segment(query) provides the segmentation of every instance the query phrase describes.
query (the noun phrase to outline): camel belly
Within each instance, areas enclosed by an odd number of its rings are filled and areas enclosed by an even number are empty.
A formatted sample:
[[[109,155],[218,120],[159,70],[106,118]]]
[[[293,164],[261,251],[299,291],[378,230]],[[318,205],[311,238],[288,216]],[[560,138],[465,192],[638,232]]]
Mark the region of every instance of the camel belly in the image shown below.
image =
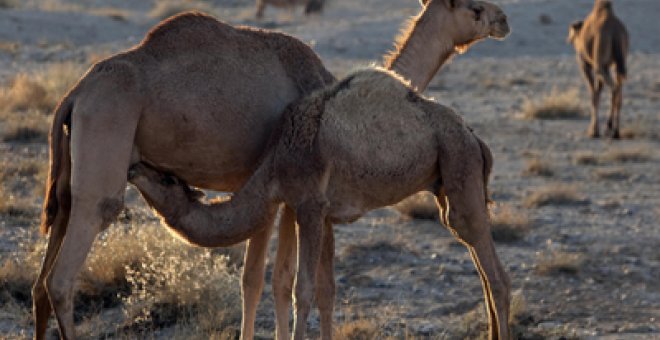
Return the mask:
[[[159,169],[171,173],[184,180],[191,185],[203,188],[222,191],[234,191],[242,186],[256,168],[260,157],[264,151],[271,132],[287,104],[296,99],[298,93],[290,82],[285,79],[278,82],[287,86],[253,86],[249,89],[236,88],[224,89],[215,89],[217,93],[202,93],[213,89],[199,85],[200,91],[180,94],[170,94],[175,97],[189,97],[183,103],[162,101],[156,101],[142,113],[136,134],[136,145],[141,159]],[[283,77],[274,77],[275,82]]]

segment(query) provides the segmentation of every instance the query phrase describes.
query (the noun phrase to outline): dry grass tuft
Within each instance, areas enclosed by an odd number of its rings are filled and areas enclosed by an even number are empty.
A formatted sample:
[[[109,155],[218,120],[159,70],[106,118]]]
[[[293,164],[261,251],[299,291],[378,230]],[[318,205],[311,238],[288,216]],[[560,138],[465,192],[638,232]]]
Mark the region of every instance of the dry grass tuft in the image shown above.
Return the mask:
[[[16,112],[4,115],[4,120],[6,121],[5,130],[2,136],[2,141],[13,143],[48,143],[48,138],[50,118],[36,111],[23,112],[25,113]]]
[[[78,317],[100,310],[123,305],[126,317],[124,324],[118,331],[128,338],[138,338],[146,332],[151,334],[155,328],[174,325],[192,325],[178,330],[181,338],[208,338],[212,335],[235,334],[228,330],[240,321],[240,296],[237,269],[228,265],[229,258],[220,251],[191,247],[168,235],[166,230],[158,225],[141,225],[129,226],[123,225],[110,228],[96,241],[79,277],[78,285],[77,308]],[[0,264],[0,295],[28,305],[30,298],[30,287],[39,269],[46,245],[44,237],[35,242],[30,240],[21,245],[21,249]],[[117,331],[117,324],[106,325],[109,333]]]
[[[77,81],[81,77],[83,70],[81,65],[69,62],[52,64],[42,71],[34,73],[21,73],[15,76],[8,87],[0,89],[0,105],[3,109],[3,114],[15,111],[37,111],[46,113],[51,112],[58,102],[64,95]]]
[[[528,196],[524,201],[524,206],[530,208],[551,205],[581,205],[588,204],[588,199],[581,194],[578,193],[576,189],[572,186],[564,184],[552,184],[554,185],[549,185],[539,188]]]
[[[435,198],[432,194],[424,192],[420,192],[405,199],[393,206],[393,208],[403,215],[413,219],[434,220],[439,220],[439,211],[436,203]]]
[[[530,230],[530,221],[527,215],[520,211],[516,211],[510,206],[506,205],[506,206],[497,207],[491,210],[491,233],[495,241],[500,242],[514,242],[523,239]]]
[[[645,162],[651,159],[651,151],[647,148],[640,147],[638,148],[612,149],[609,149],[601,158],[603,162],[616,163],[634,163]]]
[[[588,151],[579,151],[581,152],[577,152],[574,156],[574,160],[577,165],[598,165],[600,160],[599,161],[599,157],[592,152]]]
[[[585,117],[578,90],[574,89],[562,92],[553,89],[550,94],[537,100],[527,99],[523,104],[523,116],[528,119],[579,119]]]
[[[148,14],[149,17],[156,19],[162,20],[172,16],[183,12],[195,10],[208,13],[212,12],[212,7],[206,3],[193,0],[182,1],[178,0],[158,0],[153,8]]]
[[[549,253],[540,254],[536,267],[536,272],[541,275],[549,275],[568,274],[575,275],[579,272],[585,260],[583,255],[585,254],[560,251],[553,251]]]
[[[554,175],[552,168],[548,163],[536,158],[527,161],[526,164],[525,169],[523,172],[524,175],[532,175],[546,177],[550,177]]]
[[[364,340],[384,338],[384,334],[382,332],[382,326],[371,320],[363,319],[358,319],[358,320],[346,322],[336,327],[335,332],[335,336],[337,339],[356,340]]]
[[[605,180],[610,180],[617,181],[626,180],[630,178],[630,174],[626,172],[623,168],[613,168],[611,169],[599,169],[595,171],[595,175],[598,179]]]
[[[30,109],[44,111],[50,108],[52,103],[50,101],[45,87],[28,74],[21,73],[14,78],[8,88],[0,89],[0,107],[7,111],[24,111]]]
[[[576,153],[574,157],[576,165],[601,165],[615,163],[640,163],[648,161],[652,158],[652,153],[647,147],[638,147],[636,148],[613,148],[608,150],[604,153],[597,155],[592,152],[585,151]]]
[[[0,207],[0,216],[4,215],[5,216],[21,220],[27,222],[31,221],[37,217],[39,209],[39,207],[35,206],[30,200],[6,191],[3,185],[0,185]]]

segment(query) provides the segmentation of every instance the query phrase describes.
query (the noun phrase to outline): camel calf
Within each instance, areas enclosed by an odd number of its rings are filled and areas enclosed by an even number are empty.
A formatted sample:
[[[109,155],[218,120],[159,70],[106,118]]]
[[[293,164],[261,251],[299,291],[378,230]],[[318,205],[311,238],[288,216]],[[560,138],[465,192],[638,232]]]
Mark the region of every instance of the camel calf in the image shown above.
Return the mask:
[[[613,13],[611,0],[596,0],[592,11],[584,20],[572,23],[569,28],[568,40],[575,48],[579,65],[588,84],[592,99],[591,123],[588,132],[591,137],[599,137],[598,108],[601,91],[604,83],[610,87],[612,96],[610,113],[607,124],[607,133],[613,138],[619,138],[620,114],[622,103],[622,88],[626,75],[626,60],[629,42],[628,34],[624,25]],[[616,72],[616,78],[612,79],[610,71],[614,67]]]
[[[468,249],[482,281],[489,322],[490,339],[508,339],[509,280],[497,256],[491,235],[487,207],[487,184],[492,165],[492,156],[488,148],[453,110],[420,96],[409,84],[393,72],[381,69],[367,69],[354,73],[336,84],[314,93],[288,106],[275,130],[260,164],[256,171],[229,202],[206,204],[198,201],[183,182],[163,180],[163,173],[141,163],[133,164],[129,173],[129,181],[139,189],[147,201],[179,235],[193,243],[211,246],[236,242],[236,236],[247,237],[252,233],[258,233],[266,224],[260,222],[272,219],[278,206],[283,203],[294,209],[298,227],[297,269],[294,290],[294,339],[304,339],[307,319],[315,295],[326,329],[322,329],[323,339],[332,339],[332,304],[335,294],[334,282],[325,279],[331,276],[334,246],[332,224],[352,222],[368,211],[395,203],[421,190],[428,190],[436,195],[443,222]]]
[[[259,19],[263,18],[264,12],[267,4],[275,7],[282,7],[291,9],[297,5],[305,5],[305,14],[310,14],[322,11],[324,0],[256,0],[256,18]]]

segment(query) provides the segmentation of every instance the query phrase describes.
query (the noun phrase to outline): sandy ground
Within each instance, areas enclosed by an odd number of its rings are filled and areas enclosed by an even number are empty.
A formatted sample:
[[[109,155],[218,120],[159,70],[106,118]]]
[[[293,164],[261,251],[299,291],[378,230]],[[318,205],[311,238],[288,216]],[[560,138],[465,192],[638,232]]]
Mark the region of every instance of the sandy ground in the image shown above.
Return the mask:
[[[638,137],[621,141],[593,140],[584,136],[588,120],[521,120],[524,101],[548,95],[554,89],[578,88],[587,105],[586,91],[579,75],[571,47],[564,42],[569,22],[583,17],[591,8],[591,0],[497,0],[508,14],[513,32],[505,42],[488,41],[478,44],[466,54],[458,57],[434,79],[426,94],[457,109],[494,150],[495,166],[490,188],[497,203],[525,212],[532,221],[531,231],[520,241],[496,245],[501,259],[510,273],[514,289],[526,302],[521,338],[577,338],[638,339],[660,338],[660,151],[660,36],[659,32],[660,2],[653,0],[615,1],[616,11],[628,27],[632,43],[621,125],[637,132]],[[456,338],[467,325],[467,315],[481,308],[481,286],[466,251],[437,222],[406,219],[391,207],[372,212],[354,224],[336,226],[338,291],[335,321],[344,322],[358,317],[373,320],[392,333],[435,338]],[[0,81],[6,82],[19,71],[38,69],[51,62],[68,61],[86,62],[89,53],[110,53],[136,44],[155,21],[147,16],[151,2],[118,1],[80,1],[85,8],[62,12],[41,9],[37,0],[22,9],[0,10],[0,42],[18,43],[19,48],[11,53],[0,49]],[[311,44],[331,70],[340,76],[354,67],[380,61],[380,56],[390,49],[401,22],[419,9],[416,0],[331,0],[322,16],[309,18],[268,9],[265,22],[254,22],[251,1],[218,1],[213,2],[218,18],[236,24],[259,25],[288,32]],[[580,204],[525,208],[523,200],[541,186],[569,185],[586,199]],[[540,275],[537,269],[542,258],[562,252],[581,254],[583,260],[575,273]],[[613,150],[641,150],[648,157],[633,162],[580,165],[575,161],[579,154],[600,155]],[[3,160],[22,156],[47,161],[45,145],[0,145]],[[268,286],[259,310],[258,327],[263,337],[269,337],[274,328],[270,292]],[[29,232],[4,221],[0,227],[3,252]],[[549,164],[555,174],[549,177],[522,174],[528,160],[537,158]],[[102,6],[127,10],[126,19],[119,20],[89,12]],[[617,179],[597,175],[605,171],[619,172]],[[309,320],[313,329],[319,328],[316,314]],[[541,23],[540,15],[549,16],[550,23]],[[12,327],[0,322],[0,338],[4,327]]]

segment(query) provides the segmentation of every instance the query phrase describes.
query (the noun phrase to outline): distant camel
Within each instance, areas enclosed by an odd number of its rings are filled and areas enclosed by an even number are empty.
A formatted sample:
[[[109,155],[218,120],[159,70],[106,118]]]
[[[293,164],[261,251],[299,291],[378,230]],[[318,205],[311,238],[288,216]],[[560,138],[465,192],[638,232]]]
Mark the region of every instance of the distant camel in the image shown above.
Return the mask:
[[[264,12],[266,5],[270,5],[276,7],[280,7],[292,9],[298,5],[305,5],[305,14],[310,14],[323,11],[322,10],[325,0],[256,0],[256,13],[255,15],[257,19],[263,18]]]
[[[204,204],[191,197],[188,186],[174,180],[167,181],[161,173],[141,164],[132,167],[129,178],[174,231],[191,242],[214,246],[225,246],[225,236],[239,233],[247,235],[259,231],[255,226],[263,226],[262,221],[271,221],[281,203],[294,208],[299,226],[297,231],[298,251],[295,290],[294,339],[304,340],[307,320],[315,290],[316,273],[329,266],[327,255],[333,254],[334,243],[322,240],[332,233],[332,224],[352,222],[369,210],[395,203],[421,190],[427,190],[436,195],[443,222],[457,239],[468,248],[481,279],[489,318],[490,339],[509,339],[508,323],[510,283],[496,253],[491,235],[487,206],[487,185],[492,163],[492,153],[453,110],[420,96],[395,73],[384,70],[372,69],[353,73],[340,82],[292,104],[286,109],[260,165],[244,187],[229,201]],[[317,298],[324,297],[316,291]]]
[[[52,303],[63,338],[74,338],[73,307],[74,281],[96,235],[113,221],[123,205],[123,193],[128,165],[143,161],[194,186],[221,191],[234,191],[241,187],[254,171],[271,130],[286,105],[296,99],[335,80],[309,47],[288,35],[250,28],[234,28],[202,14],[189,13],[168,19],[153,29],[139,46],[97,63],[62,101],[56,110],[50,136],[50,167],[41,228],[45,233],[52,229],[42,268],[33,288],[35,338],[44,339]],[[446,45],[465,46],[489,36],[503,38],[508,32],[506,17],[495,5],[467,0],[430,0],[418,19],[424,26],[443,31],[428,15],[443,6],[451,9],[452,16],[441,16],[457,29],[453,41],[437,41],[419,28],[411,29],[408,38],[400,44],[399,52],[389,58],[390,66],[412,80],[415,87],[424,88],[439,67],[454,51]],[[249,240],[245,263],[243,278],[243,334],[249,337],[253,332],[254,314],[263,286],[264,244],[270,237],[270,226]],[[294,245],[281,245],[283,256],[278,255],[273,283],[277,306],[290,306],[290,295],[281,294],[293,277],[281,276],[291,271],[283,268]],[[282,233],[294,230],[293,211],[286,208],[279,225]],[[235,235],[228,239],[233,242],[244,240],[247,235]],[[473,25],[458,25],[459,20],[469,20]],[[425,48],[425,54],[419,53],[419,47]],[[411,63],[417,57],[419,64]]]
[[[610,0],[596,0],[592,11],[584,21],[578,21],[571,24],[569,30],[568,41],[573,44],[576,50],[578,62],[591,92],[592,102],[591,121],[588,133],[591,137],[600,137],[599,129],[598,110],[601,91],[604,83],[611,88],[611,106],[610,113],[607,123],[607,130],[606,134],[610,134],[612,138],[619,138],[620,114],[623,98],[622,89],[626,74],[626,59],[628,51],[629,39],[627,31],[624,25],[614,14]],[[610,68],[616,68],[616,78],[613,80],[610,74]]]

